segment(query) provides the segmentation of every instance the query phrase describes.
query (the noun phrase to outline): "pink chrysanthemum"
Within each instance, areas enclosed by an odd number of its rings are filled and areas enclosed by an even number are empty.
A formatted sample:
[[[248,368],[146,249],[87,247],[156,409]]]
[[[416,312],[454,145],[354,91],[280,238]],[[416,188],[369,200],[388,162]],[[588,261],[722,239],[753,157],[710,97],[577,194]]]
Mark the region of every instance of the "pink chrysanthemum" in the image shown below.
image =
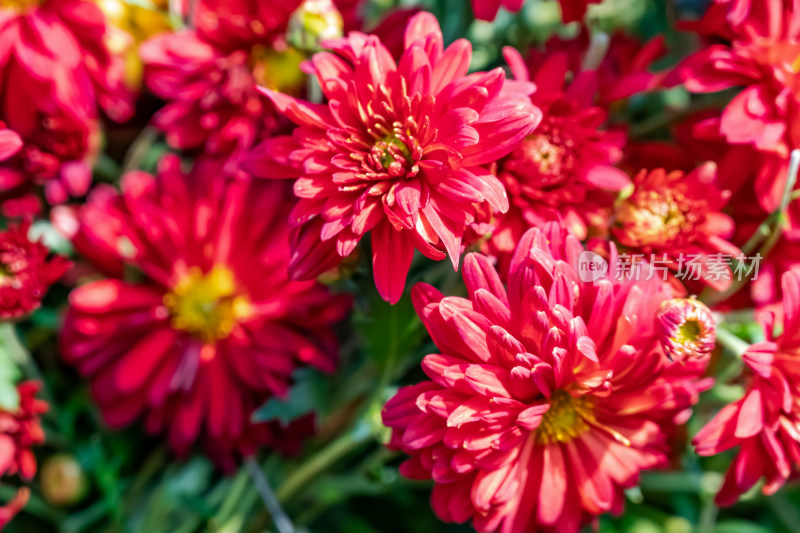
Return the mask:
[[[4,79],[14,81],[3,85],[0,113],[13,129],[19,129],[9,117],[31,106],[30,102],[54,100],[82,117],[92,119],[97,116],[98,104],[114,120],[126,120],[132,112],[131,94],[123,84],[124,68],[122,59],[109,53],[106,40],[110,30],[104,15],[95,2],[87,0],[14,0],[0,4],[0,32],[3,36],[3,45],[0,49],[0,70]]]
[[[300,176],[293,187],[300,200],[290,219],[294,229],[292,272],[297,278],[309,278],[327,270],[349,255],[363,236],[371,231],[374,275],[379,293],[390,302],[399,301],[415,247],[431,259],[440,260],[447,254],[457,268],[465,228],[475,221],[476,205],[485,202],[496,212],[506,212],[509,203],[501,181],[482,167],[509,153],[541,120],[541,112],[530,103],[531,84],[506,80],[502,69],[467,75],[472,51],[469,42],[461,38],[445,50],[438,22],[430,13],[419,13],[410,20],[405,33],[405,50],[397,64],[377,37],[357,33],[325,44],[334,51],[315,54],[310,64],[329,103],[311,104],[265,88],[264,92],[298,127],[292,136],[269,139],[251,156],[248,167],[256,175],[275,178]]]
[[[715,346],[716,334],[716,324],[710,310],[706,305],[695,299],[679,298],[663,302],[657,316],[657,328],[660,333],[660,340],[665,353],[669,357],[674,360],[684,361],[690,358],[702,358],[708,356]]]
[[[44,443],[45,435],[40,423],[39,416],[48,410],[48,404],[34,397],[41,386],[36,382],[24,382],[17,385],[19,405],[15,411],[0,410],[0,476],[9,476],[17,474],[24,480],[30,481],[36,473],[37,465],[31,448]],[[21,488],[10,502],[0,507],[0,530],[26,505],[29,495],[29,489]]]
[[[630,177],[612,166],[621,159],[626,139],[624,129],[606,130],[601,128],[609,115],[604,109],[595,105],[598,78],[595,69],[577,72],[571,84],[567,83],[570,56],[567,51],[554,50],[531,74],[521,55],[515,49],[505,48],[504,53],[516,79],[535,82],[537,89],[531,101],[544,112],[542,123],[505,158],[498,163],[497,174],[507,189],[511,206],[508,213],[498,217],[487,251],[500,259],[503,272],[520,237],[529,227],[540,227],[548,221],[559,220],[581,239],[586,239],[590,226],[607,226],[616,194],[630,184]]]
[[[461,523],[471,518],[478,532],[520,533],[532,531],[577,532],[580,526],[602,512],[620,512],[624,503],[623,489],[635,485],[640,471],[666,464],[667,438],[675,422],[683,421],[708,381],[697,379],[704,368],[701,362],[670,363],[661,349],[655,320],[661,304],[673,295],[668,285],[657,278],[621,281],[606,279],[583,283],[579,277],[579,257],[584,250],[577,238],[553,224],[544,230],[534,229],[525,234],[511,263],[507,290],[485,256],[470,254],[465,261],[464,276],[469,298],[445,297],[429,285],[418,284],[412,293],[415,307],[441,353],[426,356],[421,366],[432,380],[402,388],[383,410],[383,422],[393,430],[390,446],[412,455],[400,468],[405,476],[435,480],[431,504],[442,520]]]
[[[671,84],[683,83],[690,92],[701,93],[715,92],[735,87],[743,88],[724,109],[720,123],[720,130],[730,144],[751,144],[761,151],[774,152],[785,157],[800,140],[800,134],[796,125],[800,119],[800,80],[797,69],[797,59],[800,55],[800,24],[787,0],[765,0],[737,26],[723,25],[724,33],[719,35],[717,10],[713,10],[698,26],[697,31],[722,38],[725,43],[711,44],[686,59],[678,65],[668,81]]]
[[[203,0],[197,3],[194,19],[197,28],[154,37],[139,48],[145,64],[145,84],[157,95],[167,101],[167,105],[154,116],[155,125],[166,132],[168,144],[179,149],[203,148],[206,153],[229,157],[228,171],[235,171],[238,160],[256,142],[286,126],[270,102],[256,91],[257,84],[297,95],[304,89],[305,77],[298,67],[303,57],[299,52],[289,48],[284,38],[291,13],[301,4],[303,0]]]
[[[617,208],[612,234],[631,256],[639,253],[645,261],[653,259],[662,266],[687,275],[685,279],[701,281],[718,290],[726,290],[734,278],[729,263],[741,255],[741,251],[727,240],[733,235],[734,220],[721,212],[730,196],[729,191],[722,191],[716,186],[717,166],[709,162],[686,174],[681,171],[668,172],[664,169],[642,170],[634,179],[635,191]]]
[[[176,157],[163,158],[158,178],[137,171],[124,176],[120,195],[110,188],[97,188],[79,214],[76,243],[83,255],[117,276],[80,286],[69,295],[70,306],[60,338],[64,357],[92,380],[92,391],[109,425],[122,428],[143,415],[148,432],[168,431],[171,445],[181,453],[198,440],[204,441],[217,459],[227,466],[237,454],[250,454],[260,445],[283,448],[278,423],[256,424],[250,420],[254,409],[273,396],[287,395],[293,370],[304,363],[328,372],[335,370],[336,339],[330,327],[347,313],[349,299],[332,295],[316,282],[297,282],[288,280],[288,188],[278,184],[252,184],[246,176],[228,182],[220,174],[221,163],[200,159],[190,174],[184,174]],[[141,270],[141,283],[123,281],[123,265]]]
[[[50,257],[50,252],[42,243],[30,241],[29,236],[30,223],[26,222],[19,225],[11,224],[6,231],[0,231],[0,320],[7,320],[21,317],[40,307],[42,299],[50,286],[63,276],[70,266],[70,261],[60,256]]]
[[[773,333],[773,324],[770,320],[763,323],[767,341],[750,346],[743,356],[746,365],[747,391],[742,399],[723,408],[712,421],[701,430],[694,439],[697,453],[703,456],[714,455],[738,446],[738,452],[730,467],[716,499],[720,505],[731,505],[761,479],[765,477],[764,494],[773,494],[790,478],[793,468],[800,467],[800,370],[798,363],[800,351],[800,273],[789,272],[783,275],[784,334],[776,337]]]

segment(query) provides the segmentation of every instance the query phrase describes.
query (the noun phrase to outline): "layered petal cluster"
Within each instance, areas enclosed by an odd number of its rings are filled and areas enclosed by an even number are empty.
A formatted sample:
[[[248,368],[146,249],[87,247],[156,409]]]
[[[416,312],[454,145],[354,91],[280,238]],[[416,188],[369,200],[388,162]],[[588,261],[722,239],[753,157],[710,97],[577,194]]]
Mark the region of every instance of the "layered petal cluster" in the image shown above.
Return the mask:
[[[132,95],[124,83],[122,59],[110,53],[108,46],[110,31],[107,21],[95,2],[87,0],[26,0],[3,3],[0,7],[0,32],[3,36],[3,44],[0,48],[0,77],[9,81],[0,87],[0,119],[23,138],[25,146],[11,163],[6,162],[0,169],[0,198],[5,214],[14,216],[36,212],[38,205],[31,193],[35,185],[46,185],[46,195],[49,203],[62,203],[70,196],[80,196],[86,193],[91,179],[89,160],[93,157],[97,134],[99,108],[103,109],[113,120],[124,121],[132,114]]]
[[[707,93],[733,88],[742,89],[724,109],[720,122],[720,130],[730,144],[750,144],[760,151],[773,152],[786,157],[792,148],[798,146],[798,133],[797,128],[800,91],[800,80],[798,76],[797,59],[800,54],[800,25],[791,0],[765,0],[761,2],[717,2],[696,29],[700,33],[716,38],[717,42],[708,45],[679,64],[668,80],[670,84],[683,83],[690,92]],[[749,4],[746,17],[741,17],[736,8]],[[741,21],[734,25],[724,14]]]
[[[28,381],[16,385],[20,403],[15,411],[0,410],[0,477],[19,475],[23,480],[30,481],[36,473],[37,467],[31,448],[45,442],[45,435],[40,423],[40,415],[48,411],[48,405],[35,397],[40,387],[40,383]],[[29,490],[22,487],[11,501],[0,507],[0,530],[26,505],[29,495]]]
[[[693,439],[698,455],[709,456],[737,447],[739,451],[729,469],[716,499],[719,505],[731,505],[761,479],[765,479],[764,494],[772,494],[785,483],[800,464],[800,272],[787,272],[782,279],[785,322],[782,336],[774,336],[774,326],[770,319],[763,323],[766,341],[750,346],[743,356],[746,367],[747,390],[743,398],[725,407]]]
[[[689,358],[702,358],[708,356],[714,348],[716,339],[716,324],[709,308],[701,302],[692,298],[687,299],[679,298],[663,302],[657,316],[657,324],[661,334],[661,341],[665,354],[672,359],[683,361]]]
[[[54,101],[41,101],[25,108],[16,108],[9,116],[15,125],[15,130],[23,142],[22,146],[14,152],[13,156],[0,163],[0,209],[5,216],[15,217],[37,214],[42,210],[38,190],[42,186],[46,201],[53,205],[62,204],[72,197],[79,197],[86,194],[91,184],[92,176],[92,164],[98,149],[100,139],[99,124],[96,120],[83,118],[67,107],[58,107]]]
[[[488,242],[488,253],[499,258],[504,272],[517,242],[529,227],[540,227],[548,221],[559,220],[581,239],[586,239],[590,226],[607,227],[617,193],[630,184],[630,177],[612,166],[621,159],[626,139],[625,131],[620,129],[603,129],[608,117],[607,111],[595,104],[598,80],[597,70],[570,71],[570,51],[554,50],[531,72],[519,52],[512,48],[505,48],[504,53],[516,79],[535,82],[537,89],[531,101],[544,112],[543,122],[497,165],[497,174],[507,189],[511,207],[506,215],[497,217],[492,238]]]
[[[99,106],[113,119],[123,121],[132,114],[131,94],[123,82],[123,65],[121,59],[109,53],[107,38],[110,30],[106,19],[96,3],[89,0],[16,0],[0,4],[0,32],[3,36],[4,45],[0,50],[0,71],[5,79],[15,82],[3,84],[1,115],[5,116],[13,113],[20,106],[24,109],[31,108],[30,100],[56,100],[62,105],[87,118],[95,117]],[[9,120],[10,126],[16,128],[14,122]]]
[[[30,222],[19,224],[10,224],[7,230],[0,232],[0,320],[7,320],[21,317],[40,307],[42,299],[50,286],[61,278],[71,265],[64,257],[56,255],[51,257],[50,251],[40,242],[31,241],[29,237]]]
[[[60,338],[64,358],[91,379],[92,392],[110,426],[125,427],[141,416],[149,433],[168,432],[172,447],[182,453],[197,441],[204,442],[217,460],[228,467],[238,454],[250,454],[263,445],[281,449],[286,442],[279,423],[258,424],[251,421],[252,411],[273,396],[286,396],[295,367],[306,364],[327,372],[335,370],[336,340],[331,326],[347,314],[350,299],[334,295],[317,283],[288,280],[289,245],[286,221],[292,192],[278,183],[251,183],[247,176],[225,180],[221,162],[200,159],[189,174],[184,174],[176,157],[163,158],[158,177],[135,171],[123,177],[120,194],[110,187],[97,188],[79,212],[74,242],[79,251],[110,277],[74,288]],[[138,283],[122,279],[133,268],[141,272]]]
[[[580,281],[578,267],[583,247],[576,237],[554,225],[531,230],[524,235],[512,261],[506,289],[486,257],[470,253],[465,260],[464,276],[469,298],[445,297],[430,285],[418,284],[412,293],[415,307],[440,352],[425,357],[421,366],[431,380],[403,388],[384,406],[383,422],[393,430],[390,445],[412,456],[400,468],[410,478],[433,479],[432,507],[443,520],[456,523],[472,519],[476,531],[514,533],[545,531],[573,533],[599,513],[622,511],[624,488],[636,485],[640,471],[666,464],[670,429],[687,418],[689,409],[709,382],[699,378],[705,364],[692,358],[684,364],[670,362],[662,350],[656,323],[661,304],[673,296],[669,285],[659,279]]]
[[[298,67],[304,56],[286,44],[285,34],[291,14],[303,0],[202,0],[196,4],[194,19],[195,28],[154,37],[140,46],[140,53],[145,64],[145,85],[168,103],[153,117],[154,124],[166,132],[168,144],[177,149],[203,149],[205,153],[229,158],[228,171],[235,171],[243,154],[266,136],[280,131],[286,125],[270,102],[257,93],[257,85],[296,95],[302,92],[306,79]]]
[[[350,254],[364,235],[371,231],[374,274],[378,291],[388,302],[399,300],[415,248],[431,259],[441,260],[448,254],[456,268],[458,264],[465,227],[475,222],[477,206],[484,204],[497,213],[508,210],[508,199],[502,183],[484,167],[509,153],[541,121],[541,112],[530,102],[531,84],[506,80],[502,69],[467,75],[471,56],[470,43],[462,38],[444,50],[441,30],[434,16],[420,12],[409,21],[405,35],[405,49],[398,64],[377,37],[357,33],[326,43],[332,51],[315,54],[310,63],[328,103],[313,104],[264,88],[275,105],[299,126],[291,136],[270,139],[257,148],[248,162],[248,170],[262,177],[299,177],[293,189],[300,200],[290,219],[294,229],[292,271],[297,278],[310,278],[328,270]]]
[[[668,172],[664,169],[642,170],[634,179],[634,192],[617,207],[612,233],[615,239],[631,254],[641,254],[646,261],[653,258],[671,270],[688,275],[690,280],[701,281],[718,290],[725,290],[734,280],[729,261],[740,256],[742,252],[727,240],[734,234],[734,220],[720,211],[730,197],[730,192],[721,190],[717,187],[717,166],[710,161],[687,174],[681,171]]]

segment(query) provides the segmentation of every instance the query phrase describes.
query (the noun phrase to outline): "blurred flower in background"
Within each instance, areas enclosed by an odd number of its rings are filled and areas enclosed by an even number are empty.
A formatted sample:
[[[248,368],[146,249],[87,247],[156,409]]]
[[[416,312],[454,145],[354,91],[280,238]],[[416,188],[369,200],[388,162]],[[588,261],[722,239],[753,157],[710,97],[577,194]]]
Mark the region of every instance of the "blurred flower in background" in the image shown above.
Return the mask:
[[[168,102],[155,116],[154,124],[166,132],[168,144],[177,149],[201,149],[208,154],[227,158],[226,172],[235,172],[242,157],[253,144],[272,134],[285,130],[288,125],[269,101],[257,92],[256,86],[260,85],[287,94],[300,95],[305,93],[306,77],[298,67],[305,56],[286,42],[285,36],[291,15],[302,4],[301,0],[280,1],[234,0],[199,0],[192,14],[194,28],[154,37],[143,44],[140,51],[145,64],[145,82],[150,90]]]
[[[286,189],[282,184],[253,184],[246,178],[227,181],[220,172],[221,163],[205,159],[197,161],[189,174],[182,173],[177,157],[163,158],[157,178],[137,171],[123,177],[121,194],[108,187],[96,188],[87,204],[79,210],[75,246],[110,278],[83,284],[71,293],[61,341],[64,358],[92,380],[92,390],[108,424],[124,428],[142,415],[148,432],[167,432],[173,449],[183,454],[199,439],[225,467],[232,467],[239,455],[252,455],[261,445],[281,450],[293,450],[295,438],[277,423],[252,423],[253,410],[273,396],[286,397],[295,367],[307,364],[328,372],[335,371],[336,340],[330,327],[348,313],[348,297],[334,295],[313,281],[289,281],[286,266],[289,260]],[[123,281],[123,264],[140,270],[139,282]]]
[[[16,475],[27,481],[31,481],[36,473],[37,465],[31,448],[40,445],[44,442],[45,436],[41,426],[39,417],[48,410],[47,404],[35,397],[42,384],[32,381],[28,381],[18,384],[17,389],[19,400],[17,408],[11,411],[0,407],[0,476],[5,477]],[[30,493],[28,488],[21,488],[10,502],[0,508],[0,530],[27,504]]]
[[[67,259],[58,255],[51,257],[51,253],[43,244],[29,240],[30,222],[24,222],[20,224],[10,224],[7,230],[0,232],[0,320],[21,318],[40,307],[42,299],[50,286],[61,278],[71,265]]]
[[[7,216],[37,213],[40,208],[33,194],[33,185],[44,185],[48,202],[56,204],[86,193],[91,181],[91,164],[97,152],[99,132],[99,113],[101,109],[112,119],[123,122],[133,114],[132,93],[125,84],[122,58],[113,54],[108,48],[111,31],[103,14],[93,2],[85,0],[66,0],[18,1],[0,3],[0,29],[4,44],[0,49],[0,76],[13,81],[0,86],[0,119],[23,138],[24,146],[13,161],[7,162],[0,178],[0,201]],[[40,33],[48,36],[40,39]]]

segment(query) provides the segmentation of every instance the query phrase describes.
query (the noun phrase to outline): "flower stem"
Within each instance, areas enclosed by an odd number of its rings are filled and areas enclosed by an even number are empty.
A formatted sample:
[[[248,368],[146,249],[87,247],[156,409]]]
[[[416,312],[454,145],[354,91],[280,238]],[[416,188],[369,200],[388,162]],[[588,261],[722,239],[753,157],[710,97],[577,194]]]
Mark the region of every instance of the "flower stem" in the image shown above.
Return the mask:
[[[760,257],[756,260],[766,257],[778,242],[782,234],[783,228],[786,221],[785,213],[794,195],[794,188],[797,183],[800,166],[800,148],[792,151],[787,177],[780,205],[777,210],[770,214],[767,218],[756,230],[747,242],[741,248],[743,255],[748,256],[760,246],[758,253]],[[736,279],[725,292],[716,292],[706,289],[701,296],[700,300],[710,306],[725,300],[731,297],[747,284],[750,276],[742,276],[741,279]]]
[[[295,533],[296,530],[291,520],[281,506],[267,479],[262,470],[254,458],[251,456],[245,459],[244,464],[260,496],[271,516],[278,533]]]
[[[726,329],[719,326],[716,330],[716,339],[717,343],[733,353],[737,358],[742,356],[750,346],[750,345]]]
[[[351,430],[339,437],[306,461],[287,478],[276,490],[276,497],[279,502],[286,502],[310,481],[333,464],[353,451],[372,436],[372,432],[368,423],[360,422]]]

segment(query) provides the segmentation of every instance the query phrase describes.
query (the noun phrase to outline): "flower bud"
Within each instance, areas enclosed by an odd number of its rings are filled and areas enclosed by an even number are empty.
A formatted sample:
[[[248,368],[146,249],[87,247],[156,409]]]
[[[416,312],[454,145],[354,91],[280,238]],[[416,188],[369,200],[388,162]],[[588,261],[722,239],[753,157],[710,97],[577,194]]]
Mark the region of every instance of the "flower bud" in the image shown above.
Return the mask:
[[[63,454],[58,454],[47,459],[42,466],[40,477],[42,494],[49,503],[60,506],[68,506],[73,505],[81,501],[88,491],[88,484],[86,476],[81,466],[71,455]]]
[[[660,334],[660,340],[665,352],[670,359],[682,361],[691,358],[702,358],[711,352],[715,344],[715,322],[708,307],[695,299],[685,299],[679,298],[663,302],[657,317],[657,328]]]

